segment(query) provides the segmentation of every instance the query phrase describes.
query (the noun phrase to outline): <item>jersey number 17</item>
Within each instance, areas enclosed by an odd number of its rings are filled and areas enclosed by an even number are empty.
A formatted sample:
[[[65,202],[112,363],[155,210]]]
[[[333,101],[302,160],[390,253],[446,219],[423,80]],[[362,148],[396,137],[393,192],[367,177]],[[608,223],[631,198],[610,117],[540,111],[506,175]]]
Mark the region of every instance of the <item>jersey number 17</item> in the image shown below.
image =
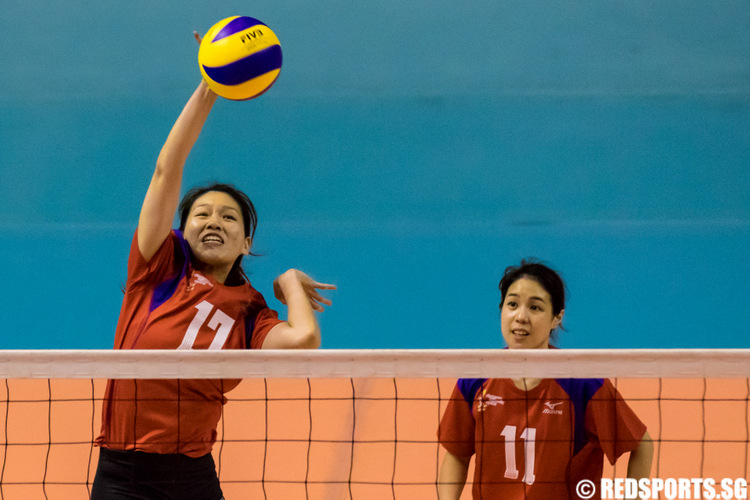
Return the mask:
[[[178,350],[188,350],[192,349],[197,337],[199,331],[208,318],[215,306],[207,301],[203,301],[195,306],[198,311],[190,324]],[[208,350],[218,350],[222,348],[228,337],[234,324],[234,320],[229,316],[217,308],[207,326],[216,332]]]

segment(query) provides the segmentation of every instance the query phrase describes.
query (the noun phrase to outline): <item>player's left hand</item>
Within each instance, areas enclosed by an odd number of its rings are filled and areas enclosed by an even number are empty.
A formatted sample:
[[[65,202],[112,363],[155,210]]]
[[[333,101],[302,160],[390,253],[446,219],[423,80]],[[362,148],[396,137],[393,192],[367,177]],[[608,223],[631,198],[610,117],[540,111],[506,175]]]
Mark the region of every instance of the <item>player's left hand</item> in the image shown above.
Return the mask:
[[[274,280],[274,295],[281,303],[286,305],[286,301],[284,293],[285,282],[289,280],[296,280],[301,286],[308,299],[313,310],[320,312],[324,310],[324,306],[332,306],[332,301],[319,294],[317,290],[336,290],[336,285],[322,283],[315,281],[303,272],[295,269],[290,269]]]

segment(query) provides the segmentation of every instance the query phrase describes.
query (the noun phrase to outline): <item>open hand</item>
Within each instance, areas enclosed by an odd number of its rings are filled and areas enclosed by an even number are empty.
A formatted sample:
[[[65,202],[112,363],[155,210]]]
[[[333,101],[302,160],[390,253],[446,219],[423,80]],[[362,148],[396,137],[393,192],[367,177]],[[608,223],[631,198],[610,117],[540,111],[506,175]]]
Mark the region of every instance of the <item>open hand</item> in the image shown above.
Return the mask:
[[[297,282],[302,288],[310,303],[313,310],[320,312],[324,310],[323,305],[330,306],[333,302],[319,294],[317,290],[336,290],[336,285],[321,283],[315,281],[306,274],[301,271],[294,269],[290,269],[278,277],[274,282],[274,296],[283,304],[287,304],[285,296],[284,289],[292,283]]]

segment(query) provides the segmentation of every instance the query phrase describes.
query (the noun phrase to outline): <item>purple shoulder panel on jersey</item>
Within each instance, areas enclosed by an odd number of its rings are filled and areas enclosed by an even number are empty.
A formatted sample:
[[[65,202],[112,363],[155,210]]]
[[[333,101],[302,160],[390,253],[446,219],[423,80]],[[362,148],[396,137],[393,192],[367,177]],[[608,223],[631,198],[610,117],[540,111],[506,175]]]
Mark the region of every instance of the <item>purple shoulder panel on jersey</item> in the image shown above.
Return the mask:
[[[604,383],[604,379],[556,379],[555,381],[567,394],[574,409],[574,455],[578,453],[586,444],[588,440],[585,431],[585,414],[588,403]]]
[[[473,408],[473,402],[476,394],[479,389],[488,379],[486,378],[480,378],[478,379],[460,379],[457,381],[457,385],[466,402],[467,402],[470,408]]]
[[[245,349],[251,349],[251,342],[254,329],[255,325],[256,315],[247,314],[244,318],[245,326],[245,336],[246,344]]]
[[[174,230],[176,238],[174,242],[174,260],[176,273],[167,277],[155,287],[152,297],[149,311],[153,311],[168,300],[175,292],[180,281],[187,275],[191,252],[189,245],[183,237],[182,231]]]

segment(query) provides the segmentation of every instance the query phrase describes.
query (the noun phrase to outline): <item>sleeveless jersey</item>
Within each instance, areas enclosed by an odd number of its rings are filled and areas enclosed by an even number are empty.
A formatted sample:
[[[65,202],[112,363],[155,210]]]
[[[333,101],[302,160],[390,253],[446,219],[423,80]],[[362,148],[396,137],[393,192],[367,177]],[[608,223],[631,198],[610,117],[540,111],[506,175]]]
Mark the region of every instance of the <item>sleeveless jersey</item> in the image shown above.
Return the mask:
[[[604,454],[613,465],[621,454],[636,449],[647,429],[609,381],[601,379],[545,379],[529,391],[520,390],[510,379],[459,379],[439,426],[438,439],[449,452],[460,457],[470,457],[476,453],[473,492],[473,498],[518,500],[578,499],[574,487],[581,479],[589,479],[598,485],[602,475]]]
[[[125,294],[115,336],[115,349],[260,349],[268,332],[280,322],[275,311],[268,308],[261,294],[248,283],[229,287],[195,270],[191,263],[191,250],[180,232],[175,229],[148,263],[144,260],[138,247],[136,234],[131,245]],[[181,453],[194,458],[209,453],[216,439],[216,427],[221,415],[221,407],[226,401],[224,394],[238,384],[240,380],[109,380],[103,405],[102,430],[95,443],[111,449],[143,451],[153,453]]]

